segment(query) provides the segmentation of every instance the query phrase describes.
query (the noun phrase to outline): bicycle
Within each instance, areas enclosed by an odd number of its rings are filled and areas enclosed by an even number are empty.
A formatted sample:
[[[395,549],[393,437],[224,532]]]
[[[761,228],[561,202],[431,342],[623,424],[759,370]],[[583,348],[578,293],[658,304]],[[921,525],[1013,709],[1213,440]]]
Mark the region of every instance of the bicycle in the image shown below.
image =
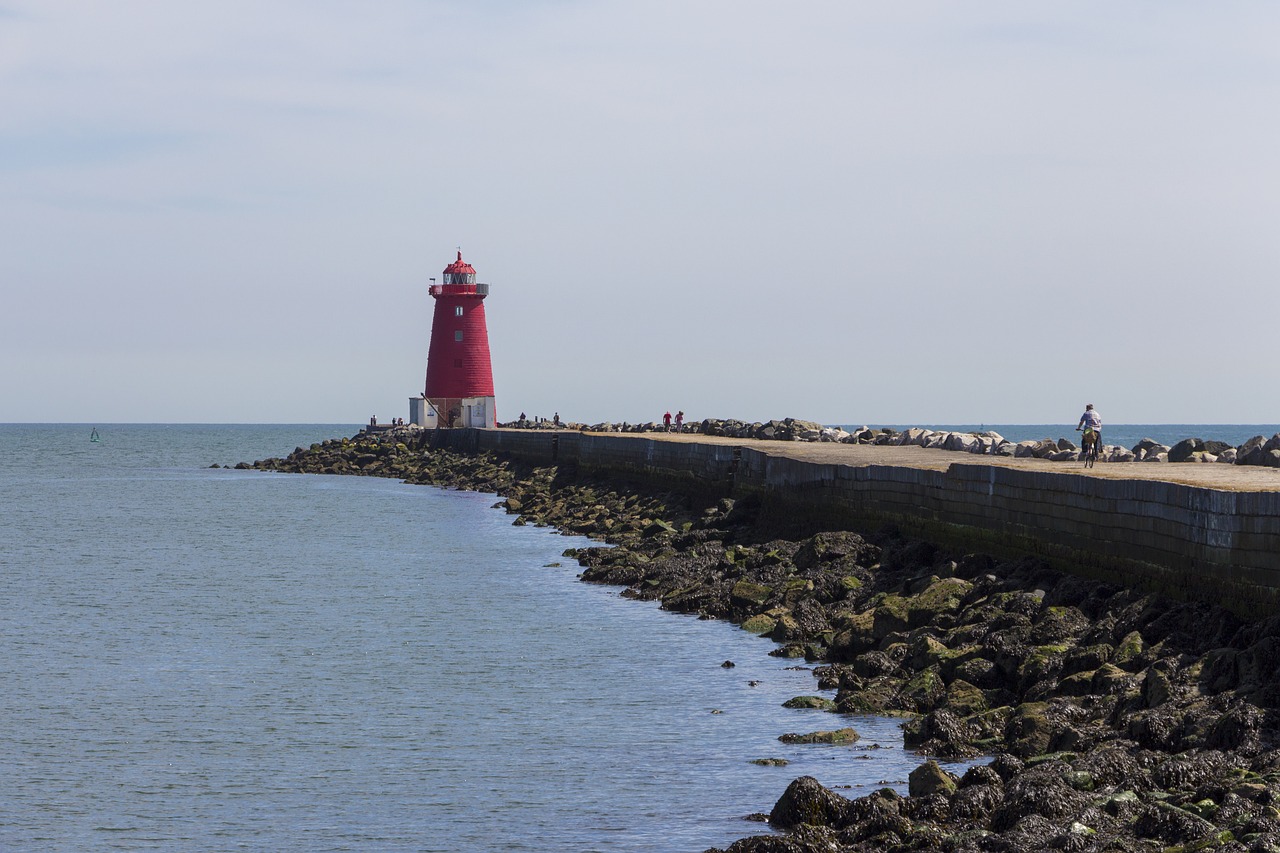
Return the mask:
[[[1092,468],[1096,461],[1100,447],[1100,434],[1091,427],[1087,427],[1083,430],[1082,441],[1082,449],[1081,456],[1085,468]]]

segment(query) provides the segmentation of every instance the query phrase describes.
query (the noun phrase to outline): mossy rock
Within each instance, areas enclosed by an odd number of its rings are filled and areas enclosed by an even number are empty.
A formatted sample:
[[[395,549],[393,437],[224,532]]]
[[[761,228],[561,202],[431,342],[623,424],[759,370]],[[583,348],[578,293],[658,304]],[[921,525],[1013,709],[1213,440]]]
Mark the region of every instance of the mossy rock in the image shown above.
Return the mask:
[[[1018,667],[1018,675],[1024,687],[1029,686],[1059,668],[1066,653],[1071,647],[1064,645],[1053,644],[1034,647]]]
[[[942,702],[946,694],[946,686],[937,666],[931,666],[917,673],[902,686],[901,697],[912,704],[918,711],[926,712],[935,708]]]
[[[910,665],[916,670],[938,665],[949,653],[947,646],[932,636],[927,635],[917,638],[911,645]]]
[[[1088,695],[1093,692],[1093,680],[1096,673],[1087,671],[1077,673],[1062,679],[1059,683],[1057,691],[1060,695],[1078,697]]]
[[[1137,682],[1135,676],[1113,664],[1108,663],[1102,665],[1092,675],[1091,692],[1106,695],[1120,694],[1134,688]]]
[[[875,679],[859,690],[841,691],[837,697],[837,710],[842,713],[887,715],[898,709],[896,704],[901,682],[897,679],[886,677]]]
[[[1052,727],[1046,715],[1047,703],[1025,703],[1017,706],[1006,727],[1006,739],[1013,754],[1022,758],[1044,754],[1046,752],[1052,736]]]
[[[761,766],[784,767],[790,763],[787,759],[779,758],[760,758],[751,760],[750,763]]]
[[[835,701],[819,696],[797,696],[783,703],[783,707],[794,709],[813,709],[818,710],[831,711],[835,709]]]
[[[789,642],[802,639],[804,635],[800,624],[791,613],[787,612],[777,618],[774,627],[769,636],[777,642]]]
[[[919,627],[933,623],[942,614],[955,611],[972,588],[972,584],[959,578],[944,578],[933,583],[923,591],[907,600],[907,606],[909,627]]]
[[[814,588],[813,582],[805,578],[794,578],[789,580],[783,585],[782,590],[783,601],[793,606],[811,594]]]
[[[852,744],[860,739],[860,735],[851,726],[835,730],[817,731],[803,734],[797,733],[789,733],[781,735],[778,739],[782,742],[790,744],[820,744],[841,745]]]
[[[863,586],[863,582],[858,577],[851,575],[841,577],[840,583],[843,588],[847,590],[855,590],[859,589]]]
[[[959,678],[970,680],[964,676],[964,670],[969,669],[965,666],[968,662],[981,658],[983,651],[982,647],[976,644],[963,646],[958,648],[949,648],[939,653],[938,662],[944,674],[948,679]],[[983,669],[981,665],[977,665],[979,670]]]
[[[1123,638],[1117,646],[1110,661],[1116,665],[1122,667],[1133,662],[1147,650],[1147,645],[1141,636],[1137,631],[1132,631]]]
[[[886,595],[874,609],[873,637],[878,640],[890,634],[905,631],[909,625],[909,610],[907,601],[900,596],[892,595]]]
[[[730,593],[731,600],[735,603],[742,605],[762,605],[767,602],[773,591],[768,587],[745,580],[739,580],[734,586]]]
[[[1076,790],[1087,792],[1093,791],[1096,783],[1093,774],[1086,771],[1070,771],[1064,778],[1068,785]]]
[[[1206,798],[1194,803],[1182,806],[1183,809],[1193,814],[1206,820],[1212,820],[1220,806],[1211,799]]]
[[[1070,763],[1078,757],[1076,752],[1069,751],[1057,751],[1059,752],[1045,753],[1029,757],[1025,759],[1025,766],[1028,768],[1050,761],[1062,761]]]
[[[957,777],[943,769],[935,760],[929,760],[912,771],[909,775],[909,794],[913,797],[921,797],[937,794],[949,796],[955,793],[957,786]]]
[[[1081,648],[1077,647],[1067,655],[1063,670],[1064,674],[1069,675],[1085,671],[1093,671],[1109,661],[1115,650],[1111,645],[1103,643]]]
[[[758,614],[749,618],[740,625],[742,629],[757,635],[765,635],[771,633],[776,625],[776,621],[768,616],[763,614]]]
[[[962,679],[956,679],[947,687],[946,698],[946,706],[960,716],[965,717],[984,712],[988,710],[988,704],[982,690]]]

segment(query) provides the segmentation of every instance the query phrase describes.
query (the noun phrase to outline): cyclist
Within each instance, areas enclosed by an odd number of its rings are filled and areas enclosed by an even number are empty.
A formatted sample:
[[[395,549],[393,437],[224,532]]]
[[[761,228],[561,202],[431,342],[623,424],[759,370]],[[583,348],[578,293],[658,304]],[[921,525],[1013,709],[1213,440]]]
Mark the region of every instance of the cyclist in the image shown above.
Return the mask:
[[[1101,436],[1102,420],[1100,415],[1090,402],[1086,407],[1076,428],[1077,431],[1083,431],[1082,443],[1087,452],[1092,445],[1094,456],[1101,447]]]

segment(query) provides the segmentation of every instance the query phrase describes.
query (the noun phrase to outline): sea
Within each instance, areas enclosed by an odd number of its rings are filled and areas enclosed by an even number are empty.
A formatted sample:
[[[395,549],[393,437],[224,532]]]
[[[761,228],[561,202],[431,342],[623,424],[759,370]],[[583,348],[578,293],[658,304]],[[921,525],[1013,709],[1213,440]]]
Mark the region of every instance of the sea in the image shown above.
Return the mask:
[[[700,620],[620,597],[618,588],[583,583],[565,549],[590,543],[546,528],[514,526],[493,495],[408,485],[392,479],[271,473],[212,467],[288,454],[296,447],[357,432],[350,425],[9,425],[0,432],[0,851],[700,851],[770,829],[745,817],[769,810],[792,779],[807,774],[852,798],[886,786],[905,793],[908,773],[926,759],[903,750],[899,720],[782,708],[792,696],[821,695],[809,665],[767,655],[776,645],[723,622]],[[1205,437],[1236,443],[1280,427],[1144,425],[1113,428],[1107,439]],[[785,745],[778,735],[852,725],[863,737],[851,747]],[[996,430],[1013,439],[1071,434],[1060,426],[964,425]],[[760,766],[757,759],[785,759],[787,766]]]
[[[770,830],[745,816],[769,811],[792,779],[807,774],[853,798],[885,786],[905,792],[907,775],[925,759],[903,750],[899,720],[788,709],[782,703],[797,695],[821,695],[809,665],[767,655],[776,645],[723,622],[700,620],[620,597],[618,588],[583,583],[565,549],[590,543],[546,528],[514,525],[494,496],[363,477],[283,474],[212,467],[288,454],[296,447],[358,431],[350,425],[10,425],[0,431],[0,851],[699,851]],[[855,746],[791,746],[778,735],[851,725],[863,736]],[[753,764],[776,757],[787,766]]]

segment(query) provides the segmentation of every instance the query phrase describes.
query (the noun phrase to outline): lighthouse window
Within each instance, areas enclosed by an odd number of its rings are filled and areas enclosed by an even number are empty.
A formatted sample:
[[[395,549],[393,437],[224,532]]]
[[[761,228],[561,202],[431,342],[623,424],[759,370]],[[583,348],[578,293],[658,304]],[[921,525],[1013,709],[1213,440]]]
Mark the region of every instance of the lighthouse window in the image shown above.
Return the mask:
[[[459,342],[463,341],[463,331],[458,329],[455,333],[455,342]]]
[[[455,307],[455,316],[463,316],[464,310],[463,306],[459,305]]]

